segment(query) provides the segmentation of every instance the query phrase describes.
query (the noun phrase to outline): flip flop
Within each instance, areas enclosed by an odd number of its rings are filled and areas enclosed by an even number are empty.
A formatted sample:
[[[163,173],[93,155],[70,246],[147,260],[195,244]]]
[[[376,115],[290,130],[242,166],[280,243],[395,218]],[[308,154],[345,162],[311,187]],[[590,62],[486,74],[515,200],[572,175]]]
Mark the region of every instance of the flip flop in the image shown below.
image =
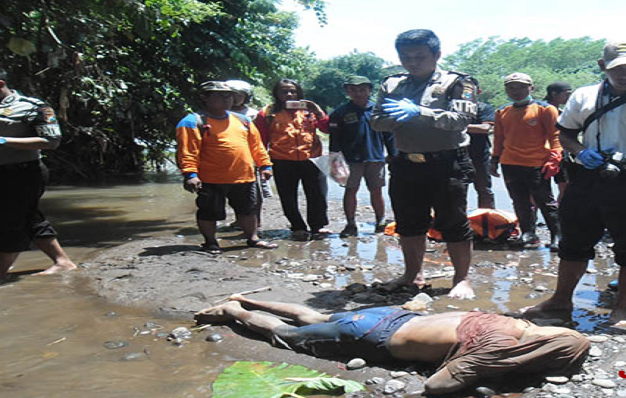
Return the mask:
[[[207,253],[210,254],[217,255],[222,254],[222,250],[217,242],[210,242],[202,244],[202,250]]]
[[[272,249],[279,248],[277,244],[264,241],[260,240],[256,240],[248,239],[246,243],[247,243],[248,247],[254,248],[267,249]]]

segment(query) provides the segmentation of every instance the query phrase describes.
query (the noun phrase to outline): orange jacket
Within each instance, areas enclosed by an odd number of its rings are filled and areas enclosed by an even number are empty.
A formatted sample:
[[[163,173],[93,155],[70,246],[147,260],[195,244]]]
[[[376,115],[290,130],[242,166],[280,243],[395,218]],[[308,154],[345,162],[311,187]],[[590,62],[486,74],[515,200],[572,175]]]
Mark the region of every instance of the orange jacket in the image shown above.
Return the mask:
[[[527,106],[520,106],[508,105],[496,110],[494,137],[493,156],[500,156],[500,163],[504,164],[531,167],[542,167],[550,158],[551,151],[562,152],[562,148],[559,138],[559,130],[555,127],[558,116],[558,110],[549,104],[532,100]]]
[[[227,117],[220,119],[205,116],[201,117],[203,124],[199,126],[197,114],[189,114],[178,123],[177,130],[177,140],[178,144],[177,159],[179,167],[183,173],[197,173],[202,182],[220,184],[246,183],[255,181],[254,166],[271,166],[272,164],[261,140],[259,133],[254,124],[243,121],[239,117],[230,113]]]
[[[322,145],[316,131],[329,132],[328,119],[327,114],[321,119],[317,119],[313,113],[305,110],[282,110],[277,113],[272,113],[271,106],[267,106],[260,111],[254,122],[260,132],[264,142],[269,148],[269,154],[272,159],[302,161],[322,155]]]

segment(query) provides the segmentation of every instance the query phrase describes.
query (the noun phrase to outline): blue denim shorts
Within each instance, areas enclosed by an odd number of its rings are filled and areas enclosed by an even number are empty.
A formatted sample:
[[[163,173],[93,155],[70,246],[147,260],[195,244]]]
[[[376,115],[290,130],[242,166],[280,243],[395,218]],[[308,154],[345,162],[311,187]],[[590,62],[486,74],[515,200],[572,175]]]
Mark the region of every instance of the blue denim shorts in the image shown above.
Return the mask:
[[[387,362],[393,359],[387,347],[387,343],[393,334],[403,325],[411,319],[420,314],[391,307],[377,307],[356,311],[333,314],[328,322],[298,327],[287,325],[278,327],[274,331],[275,337],[273,342],[276,346],[281,343],[291,349],[320,357],[343,356],[356,356],[379,362]]]

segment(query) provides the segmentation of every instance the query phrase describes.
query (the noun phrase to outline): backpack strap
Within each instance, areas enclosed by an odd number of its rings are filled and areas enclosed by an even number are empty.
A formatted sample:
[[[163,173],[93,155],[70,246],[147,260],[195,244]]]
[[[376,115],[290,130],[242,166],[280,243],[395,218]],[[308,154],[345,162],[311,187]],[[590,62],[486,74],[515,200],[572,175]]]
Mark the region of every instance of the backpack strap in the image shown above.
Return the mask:
[[[210,128],[208,123],[206,123],[206,116],[194,112],[193,114],[195,115],[196,119],[196,125],[199,130],[201,134],[201,138],[204,138],[204,136],[209,134],[210,132]]]
[[[591,123],[598,119],[603,115],[614,109],[619,106],[623,105],[626,101],[626,94],[621,94],[617,99],[610,102],[606,104],[599,108],[597,106],[594,112],[587,117],[583,124],[581,131],[584,133]],[[608,85],[606,81],[601,85],[599,90],[598,97],[599,102],[603,94],[604,90]]]

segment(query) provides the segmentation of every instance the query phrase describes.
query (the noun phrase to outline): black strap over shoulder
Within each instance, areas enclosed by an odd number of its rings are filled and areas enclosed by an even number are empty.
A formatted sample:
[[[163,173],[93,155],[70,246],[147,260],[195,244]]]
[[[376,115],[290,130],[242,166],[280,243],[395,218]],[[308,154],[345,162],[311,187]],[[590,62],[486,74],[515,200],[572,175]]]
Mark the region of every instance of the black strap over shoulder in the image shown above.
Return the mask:
[[[589,126],[592,123],[603,115],[616,108],[617,107],[626,103],[626,94],[621,94],[617,99],[610,102],[606,104],[599,108],[596,108],[594,112],[588,116],[583,125],[581,131],[584,132]],[[606,87],[606,83],[601,86],[600,92],[598,93],[599,99],[603,94],[603,88]]]

